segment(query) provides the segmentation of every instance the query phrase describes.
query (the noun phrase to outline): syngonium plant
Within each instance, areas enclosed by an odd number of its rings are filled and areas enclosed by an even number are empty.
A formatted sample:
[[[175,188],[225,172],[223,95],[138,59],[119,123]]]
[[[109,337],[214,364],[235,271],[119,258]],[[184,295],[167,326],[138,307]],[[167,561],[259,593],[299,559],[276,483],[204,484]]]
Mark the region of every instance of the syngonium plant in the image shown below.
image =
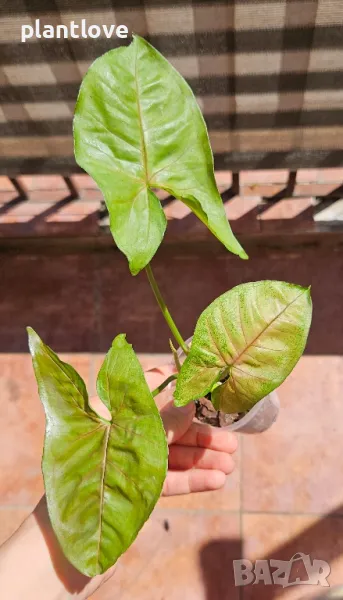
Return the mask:
[[[247,255],[231,231],[215,181],[212,153],[204,120],[189,85],[160,53],[140,37],[135,36],[131,45],[109,51],[94,62],[83,80],[77,101],[74,122],[75,157],[79,165],[92,176],[103,193],[110,217],[111,232],[117,246],[126,256],[133,276],[145,269],[157,301],[176,341],[187,357],[181,366],[172,347],[178,369],[174,398],[177,407],[207,396],[216,409],[227,413],[244,413],[283,382],[303,354],[310,325],[312,308],[309,288],[278,281],[260,281],[239,285],[216,299],[202,313],[196,325],[190,349],[184,341],[167,308],[151,269],[150,262],[162,241],[166,227],[166,218],[154,188],[164,190],[184,202],[229,251],[246,260]],[[64,362],[29,328],[29,343],[40,395],[46,414],[46,432],[42,465],[50,520],[63,551],[72,564],[84,574],[92,576],[107,570],[130,545],[152,510],[161,492],[167,468],[168,452],[164,429],[153,397],[167,385],[169,379],[153,392],[149,390],[139,361],[122,333],[115,338],[98,375],[97,386],[98,396],[110,411],[111,420],[104,419],[91,408],[84,382],[73,368]]]

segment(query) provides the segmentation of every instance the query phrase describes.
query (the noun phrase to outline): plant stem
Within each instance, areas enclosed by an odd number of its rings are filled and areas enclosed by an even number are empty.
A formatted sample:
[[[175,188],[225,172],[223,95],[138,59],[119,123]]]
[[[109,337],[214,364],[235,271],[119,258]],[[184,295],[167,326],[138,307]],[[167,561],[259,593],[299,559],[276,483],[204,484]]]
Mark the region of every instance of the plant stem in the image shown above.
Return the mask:
[[[186,355],[189,351],[189,350],[180,333],[174,321],[162,296],[152,271],[150,264],[148,264],[145,269],[149,282],[162,313],[175,339]]]
[[[155,389],[152,392],[152,396],[154,397],[160,393],[164,389],[174,380],[177,379],[178,374],[172,374],[163,382]]]
[[[173,355],[175,366],[178,372],[180,372],[181,368],[181,366],[177,351],[173,345],[172,341],[173,340],[169,339],[169,344]]]

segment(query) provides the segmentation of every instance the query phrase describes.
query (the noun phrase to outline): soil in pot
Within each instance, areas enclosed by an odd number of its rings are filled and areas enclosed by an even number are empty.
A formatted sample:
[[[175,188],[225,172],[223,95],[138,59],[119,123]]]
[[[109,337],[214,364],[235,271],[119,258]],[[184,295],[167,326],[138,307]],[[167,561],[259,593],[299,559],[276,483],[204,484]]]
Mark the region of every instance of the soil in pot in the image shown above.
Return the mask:
[[[208,394],[208,396],[195,401],[195,416],[198,421],[204,423],[220,428],[229,426],[244,417],[246,413],[239,413],[229,414],[215,409]],[[180,367],[180,366],[186,357],[181,348],[177,352],[178,359],[175,363],[177,371]],[[220,383],[225,383],[229,377],[229,375],[221,379]],[[190,346],[193,338],[189,338],[185,343]]]
[[[237,421],[245,415],[245,413],[227,414],[221,411],[217,411],[214,407],[211,401],[207,398],[203,398],[195,401],[195,406],[196,408],[195,415],[198,421],[217,427],[226,427]]]

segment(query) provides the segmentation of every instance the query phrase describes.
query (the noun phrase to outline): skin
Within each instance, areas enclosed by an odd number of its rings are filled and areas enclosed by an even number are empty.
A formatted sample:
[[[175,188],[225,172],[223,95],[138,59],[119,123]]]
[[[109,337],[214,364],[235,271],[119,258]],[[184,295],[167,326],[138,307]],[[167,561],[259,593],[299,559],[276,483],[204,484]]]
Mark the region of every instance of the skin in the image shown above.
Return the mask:
[[[92,579],[81,574],[68,562],[61,551],[51,526],[44,495],[33,512],[5,544],[0,547],[0,583],[1,597],[12,600],[65,600],[72,597],[76,600],[85,600],[115,573],[116,566],[112,567],[109,571]],[[193,423],[194,405],[190,404],[182,408],[174,408],[170,391],[166,390],[156,398],[166,432],[169,445],[169,459],[168,472],[162,494],[168,496],[220,489],[224,485],[226,478],[234,469],[233,454],[237,447],[237,440],[233,434],[201,424]],[[157,388],[173,371],[169,365],[146,373],[146,379],[151,389]],[[108,417],[107,409],[97,397],[90,402],[101,416]],[[112,589],[115,593],[115,575]]]

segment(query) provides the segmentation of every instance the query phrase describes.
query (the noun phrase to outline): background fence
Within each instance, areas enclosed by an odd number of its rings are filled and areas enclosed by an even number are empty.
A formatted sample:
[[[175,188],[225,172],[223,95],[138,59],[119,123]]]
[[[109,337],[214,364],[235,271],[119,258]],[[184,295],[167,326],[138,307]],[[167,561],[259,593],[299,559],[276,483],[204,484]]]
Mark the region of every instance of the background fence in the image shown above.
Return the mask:
[[[89,65],[97,56],[118,45],[127,44],[131,40],[101,37],[97,39],[28,39],[25,44],[20,42],[22,24],[34,24],[35,19],[40,19],[41,26],[77,23],[86,18],[87,25],[125,24],[129,30],[145,37],[167,57],[189,82],[205,115],[215,156],[216,168],[236,170],[244,168],[287,168],[339,166],[343,164],[343,5],[341,0],[221,0],[213,2],[178,0],[95,0],[91,3],[87,0],[3,0],[0,19],[0,77],[1,93],[0,116],[0,171],[4,174],[33,173],[71,173],[77,169],[73,156],[72,131],[72,113],[80,82]]]

